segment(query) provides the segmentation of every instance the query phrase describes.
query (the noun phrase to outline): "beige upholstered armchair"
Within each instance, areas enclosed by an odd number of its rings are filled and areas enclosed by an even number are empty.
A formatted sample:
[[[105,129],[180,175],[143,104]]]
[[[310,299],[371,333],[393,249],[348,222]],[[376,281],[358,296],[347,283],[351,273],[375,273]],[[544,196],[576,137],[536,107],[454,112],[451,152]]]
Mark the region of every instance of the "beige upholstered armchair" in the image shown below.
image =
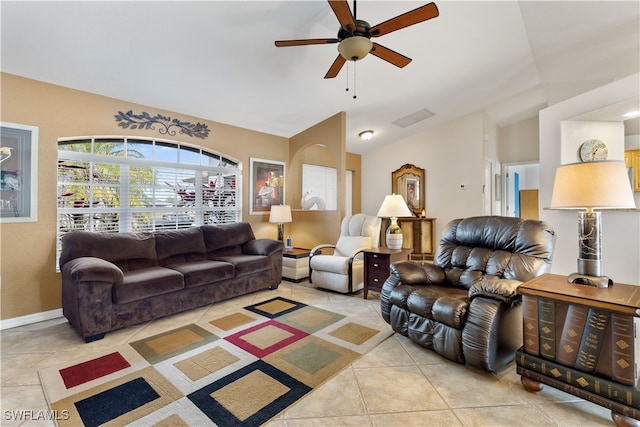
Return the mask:
[[[359,213],[345,217],[342,222],[340,235],[336,244],[322,244],[315,247],[311,250],[309,263],[310,269],[310,282],[317,287],[324,288],[343,293],[353,293],[363,288],[364,279],[363,250],[378,246],[381,222],[380,218]]]

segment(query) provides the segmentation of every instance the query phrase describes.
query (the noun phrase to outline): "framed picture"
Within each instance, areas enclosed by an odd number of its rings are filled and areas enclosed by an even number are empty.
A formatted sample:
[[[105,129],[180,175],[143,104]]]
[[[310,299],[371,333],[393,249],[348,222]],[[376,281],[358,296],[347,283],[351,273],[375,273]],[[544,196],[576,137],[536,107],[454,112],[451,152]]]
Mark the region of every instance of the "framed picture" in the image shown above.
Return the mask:
[[[392,180],[391,184],[392,192],[401,195],[410,209],[415,215],[420,216],[425,208],[425,170],[414,165],[410,164],[406,164],[392,172]]]
[[[37,177],[38,127],[5,122],[0,122],[0,222],[4,223],[19,222],[37,222]]]
[[[250,158],[250,215],[266,214],[270,212],[272,205],[279,205],[284,203],[285,163],[276,161],[254,158]]]

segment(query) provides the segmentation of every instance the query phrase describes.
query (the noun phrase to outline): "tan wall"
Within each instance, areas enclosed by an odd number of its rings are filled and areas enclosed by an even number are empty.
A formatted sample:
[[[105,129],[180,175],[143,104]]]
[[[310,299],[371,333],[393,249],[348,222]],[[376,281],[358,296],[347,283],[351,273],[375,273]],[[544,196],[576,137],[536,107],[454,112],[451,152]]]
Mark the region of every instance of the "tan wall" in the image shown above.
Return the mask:
[[[274,226],[268,222],[268,215],[248,215],[249,157],[261,158],[289,162],[289,139],[244,129],[164,110],[43,83],[8,74],[1,73],[2,121],[31,125],[39,127],[38,163],[38,222],[0,224],[1,309],[0,318],[7,319],[61,308],[61,275],[55,272],[57,139],[63,137],[102,135],[120,135],[154,137],[174,140],[206,147],[239,160],[243,167],[243,219],[251,223],[257,237],[272,237]],[[129,110],[139,113],[145,111],[151,114],[159,113],[186,121],[205,123],[211,131],[207,139],[202,139],[181,135],[170,136],[162,135],[157,130],[124,130],[117,126],[114,116],[117,112]],[[300,180],[299,176],[289,175],[286,180]]]
[[[362,212],[362,194],[361,190],[362,186],[361,155],[353,153],[346,153],[346,169],[352,171],[352,213],[358,213]]]
[[[339,234],[341,220],[344,215],[344,185],[346,166],[346,114],[341,112],[292,137],[290,141],[290,154],[289,175],[298,179],[287,179],[288,188],[286,192],[287,201],[292,207],[292,223],[286,228],[293,238],[295,247],[311,248],[320,243],[331,243],[336,241]],[[337,186],[338,209],[334,211],[313,211],[301,209],[302,188],[301,173],[303,163],[319,164],[323,166],[336,167],[338,178]]]

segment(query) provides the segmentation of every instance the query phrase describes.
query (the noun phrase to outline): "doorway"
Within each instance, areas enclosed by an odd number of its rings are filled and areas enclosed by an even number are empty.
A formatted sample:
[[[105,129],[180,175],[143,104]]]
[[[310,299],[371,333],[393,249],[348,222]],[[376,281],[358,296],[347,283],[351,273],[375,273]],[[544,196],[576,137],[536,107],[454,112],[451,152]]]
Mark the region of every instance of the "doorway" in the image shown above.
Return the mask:
[[[523,217],[523,209],[526,213],[527,217],[531,217],[534,211],[538,210],[538,206],[533,207],[529,204],[535,202],[537,206],[537,190],[539,189],[539,162],[523,162],[519,163],[503,164],[503,172],[504,200],[502,212],[503,216],[518,217]],[[526,206],[522,206],[523,200],[523,195]]]

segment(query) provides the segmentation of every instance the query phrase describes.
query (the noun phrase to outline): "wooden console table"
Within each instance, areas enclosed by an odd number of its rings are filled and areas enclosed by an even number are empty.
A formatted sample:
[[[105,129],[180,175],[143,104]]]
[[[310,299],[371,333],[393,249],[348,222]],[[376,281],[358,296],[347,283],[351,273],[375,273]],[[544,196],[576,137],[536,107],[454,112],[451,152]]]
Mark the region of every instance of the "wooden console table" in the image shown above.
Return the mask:
[[[545,274],[523,284],[519,288],[519,293],[523,295],[523,347],[516,352],[516,364],[523,386],[528,392],[542,391],[543,383],[610,409],[612,418],[618,426],[640,426],[640,392],[638,388],[640,353],[640,337],[636,338],[640,324],[640,286],[616,283],[607,288],[600,288],[568,283],[565,276]]]

